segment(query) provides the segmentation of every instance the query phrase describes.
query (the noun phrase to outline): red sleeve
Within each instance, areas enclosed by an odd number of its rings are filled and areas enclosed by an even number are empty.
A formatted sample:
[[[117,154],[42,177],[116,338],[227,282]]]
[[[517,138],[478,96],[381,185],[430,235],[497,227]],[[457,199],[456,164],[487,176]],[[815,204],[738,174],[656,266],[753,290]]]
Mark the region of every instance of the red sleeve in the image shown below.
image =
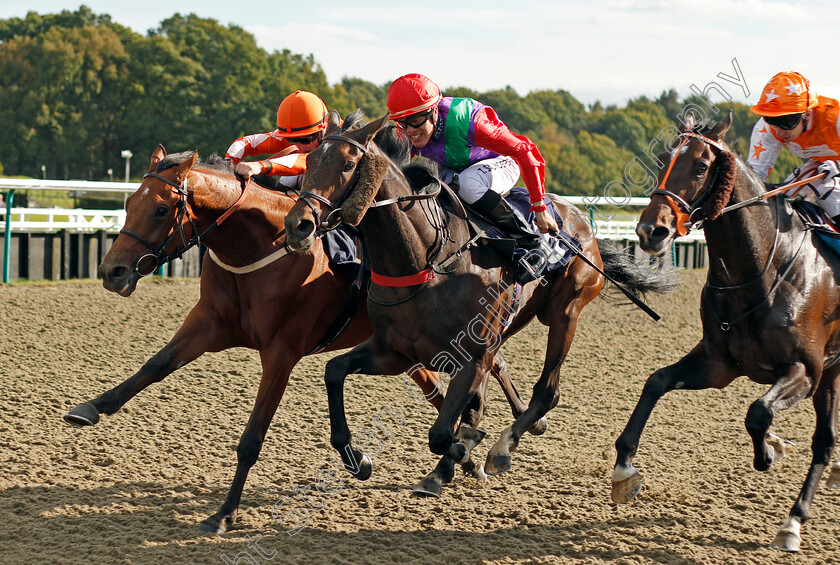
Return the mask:
[[[546,207],[544,202],[545,198],[545,162],[536,145],[529,138],[512,133],[499,118],[491,107],[485,107],[477,113],[474,120],[476,145],[486,148],[499,154],[513,158],[520,168],[520,173],[529,192],[532,211],[544,211]]]

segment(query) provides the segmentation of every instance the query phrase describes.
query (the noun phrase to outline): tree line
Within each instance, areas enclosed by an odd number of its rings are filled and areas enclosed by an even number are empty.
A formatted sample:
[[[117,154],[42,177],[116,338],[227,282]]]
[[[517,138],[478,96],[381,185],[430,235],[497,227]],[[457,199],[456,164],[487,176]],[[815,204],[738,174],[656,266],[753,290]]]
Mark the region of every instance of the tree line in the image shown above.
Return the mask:
[[[135,177],[143,170],[158,142],[171,151],[197,149],[201,155],[223,154],[230,142],[244,134],[274,130],[277,104],[288,94],[299,89],[310,90],[343,115],[359,107],[370,117],[383,116],[388,84],[377,85],[359,78],[345,78],[332,86],[314,57],[285,50],[270,53],[259,47],[252,35],[236,25],[225,26],[213,19],[176,13],[143,36],[82,5],[77,11],[42,15],[30,11],[25,18],[0,19],[0,174],[39,177],[44,165],[47,178],[107,180],[107,170],[122,171],[121,150],[132,150]],[[664,129],[674,125],[688,104],[703,105],[697,97],[680,100],[673,89],[654,99],[642,96],[629,101],[624,107],[595,103],[587,107],[565,90],[531,92],[522,97],[512,88],[482,92],[462,87],[445,89],[444,95],[472,97],[493,107],[510,129],[533,139],[546,159],[547,189],[567,195],[601,195],[609,183],[625,178],[627,166],[636,159],[653,167],[651,155],[665,150],[655,142]],[[717,104],[716,120],[732,109],[734,130],[728,141],[745,155],[755,118],[743,103]],[[775,170],[787,173],[799,161],[784,151]],[[627,185],[633,196],[644,192],[643,186]]]

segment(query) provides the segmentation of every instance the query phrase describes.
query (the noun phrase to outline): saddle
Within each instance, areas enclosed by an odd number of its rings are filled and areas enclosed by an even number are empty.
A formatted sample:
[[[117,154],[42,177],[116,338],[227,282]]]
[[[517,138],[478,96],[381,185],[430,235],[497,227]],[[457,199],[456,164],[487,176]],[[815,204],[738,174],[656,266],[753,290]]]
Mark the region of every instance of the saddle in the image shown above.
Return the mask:
[[[802,220],[805,225],[806,229],[813,231],[840,257],[840,232],[835,224],[822,208],[809,201],[798,198],[795,198],[790,200],[794,210]]]
[[[526,250],[519,248],[513,239],[493,222],[468,205],[464,206],[453,190],[457,185],[453,184],[452,188],[439,180],[431,171],[424,167],[412,167],[404,171],[415,192],[420,193],[427,193],[439,190],[445,199],[440,203],[456,215],[467,220],[473,240],[478,244],[489,244],[503,261],[497,267],[512,264],[521,269],[520,260],[526,256]],[[539,267],[538,277],[553,271],[564,269],[574,256],[574,252],[555,238],[542,233],[543,250],[549,261]],[[533,229],[535,234],[539,233],[534,222],[535,216],[530,210],[531,204],[527,188],[516,186],[503,198],[520,218]],[[552,200],[546,195],[545,204],[552,213],[563,236],[580,250],[580,243],[572,236],[562,229],[563,222]]]

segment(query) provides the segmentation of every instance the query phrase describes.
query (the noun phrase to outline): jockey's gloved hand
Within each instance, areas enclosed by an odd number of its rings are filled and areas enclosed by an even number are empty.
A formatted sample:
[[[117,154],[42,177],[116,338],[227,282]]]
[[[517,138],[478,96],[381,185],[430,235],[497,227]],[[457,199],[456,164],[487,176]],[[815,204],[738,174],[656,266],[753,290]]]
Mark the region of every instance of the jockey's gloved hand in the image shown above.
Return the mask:
[[[822,182],[826,183],[839,175],[840,175],[840,168],[837,161],[825,161],[820,164],[817,169],[817,173],[826,173],[826,175]]]

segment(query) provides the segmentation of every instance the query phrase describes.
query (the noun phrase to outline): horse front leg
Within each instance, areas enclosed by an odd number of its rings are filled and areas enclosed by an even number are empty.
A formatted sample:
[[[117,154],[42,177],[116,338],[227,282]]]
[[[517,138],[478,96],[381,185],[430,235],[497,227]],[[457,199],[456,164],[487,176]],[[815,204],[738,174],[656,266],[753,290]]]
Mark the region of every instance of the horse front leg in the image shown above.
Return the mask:
[[[461,416],[461,423],[455,434],[453,448],[458,445],[460,463],[464,472],[482,482],[488,480],[481,464],[477,464],[471,457],[471,451],[486,437],[486,432],[478,427],[486,408],[486,398],[487,380],[486,377],[478,392],[474,394]],[[442,485],[449,482],[454,478],[455,460],[449,452],[442,456],[436,468],[422,479],[418,485],[413,489],[414,493],[419,495],[439,497],[442,490]]]
[[[276,344],[272,347],[262,349],[261,353],[263,373],[254,406],[237,448],[237,465],[233,481],[224,502],[216,513],[201,522],[199,526],[200,530],[213,533],[223,533],[235,520],[247,476],[252,466],[256,463],[270,423],[284,394],[292,369],[301,356],[292,354],[281,345]]]
[[[343,390],[346,376],[353,373],[380,375],[397,375],[408,369],[410,364],[406,358],[383,345],[374,337],[357,346],[347,353],[331,359],[326,365],[325,374],[331,431],[330,442],[340,455],[345,469],[358,479],[365,480],[369,478],[372,472],[372,463],[370,457],[351,445],[351,434],[346,419]]]
[[[160,381],[176,370],[191,362],[209,350],[221,350],[233,345],[223,343],[226,333],[219,330],[216,318],[200,301],[191,311],[171,341],[143,365],[139,371],[125,381],[94,399],[80,404],[65,414],[63,418],[66,422],[79,426],[90,426],[98,423],[102,414],[113,415],[128,401],[150,385]]]
[[[615,443],[617,453],[616,462],[612,476],[612,501],[619,503],[626,503],[633,499],[641,489],[642,481],[640,473],[632,464],[645,426],[658,400],[666,393],[676,389],[701,390],[714,387],[722,389],[738,377],[738,373],[722,362],[709,358],[705,351],[704,343],[702,342],[675,364],[656,371],[646,381],[640,398],[624,430]]]
[[[826,468],[831,463],[831,457],[837,438],[838,393],[840,395],[840,379],[835,378],[831,384],[820,386],[813,399],[816,416],[816,427],[812,442],[812,459],[808,473],[800,493],[792,508],[788,518],[782,525],[771,545],[772,548],[790,552],[799,551],[801,541],[800,528],[810,517],[811,504],[820,480]]]
[[[776,412],[789,408],[807,396],[811,389],[811,380],[808,376],[805,365],[801,361],[785,367],[767,393],[757,400],[749,407],[745,422],[745,426],[753,441],[754,453],[754,468],[759,471],[768,471],[775,460],[784,456],[786,448],[783,441],[769,434],[769,430]],[[768,438],[773,440],[768,443]]]

